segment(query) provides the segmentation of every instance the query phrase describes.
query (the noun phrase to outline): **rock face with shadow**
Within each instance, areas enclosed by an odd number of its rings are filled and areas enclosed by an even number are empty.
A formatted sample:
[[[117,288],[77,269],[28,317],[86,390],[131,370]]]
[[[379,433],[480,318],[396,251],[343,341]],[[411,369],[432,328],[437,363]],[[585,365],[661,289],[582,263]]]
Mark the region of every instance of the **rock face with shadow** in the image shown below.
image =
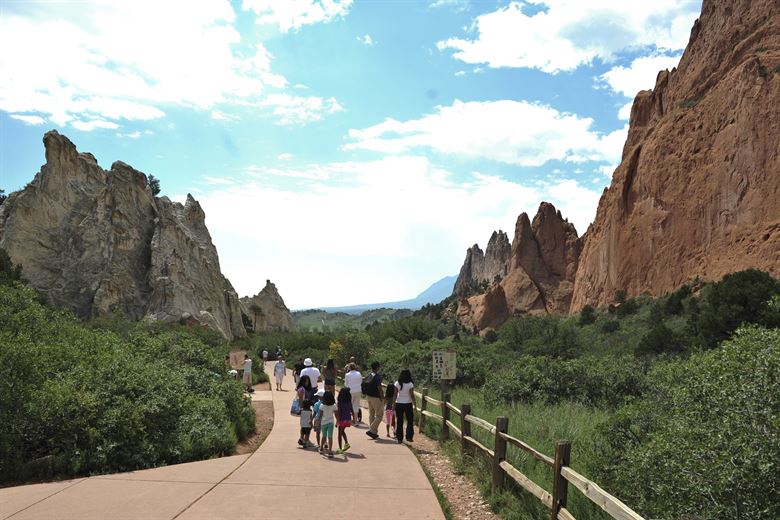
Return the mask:
[[[288,330],[294,329],[294,321],[292,315],[284,302],[275,285],[270,280],[266,280],[266,285],[257,295],[249,297],[243,297],[240,301],[242,312],[249,317],[252,322],[255,331]]]
[[[501,267],[504,276],[492,279],[484,293],[471,296],[460,296],[457,311],[458,320],[466,327],[479,331],[498,328],[508,317],[531,313],[568,313],[581,247],[581,241],[574,226],[562,217],[551,203],[542,202],[532,222],[524,212],[518,218],[508,258]],[[461,272],[468,271],[469,263],[474,258],[474,254],[468,254]]]
[[[147,176],[122,162],[116,161],[108,171],[101,168],[92,154],[79,152],[69,139],[53,130],[44,135],[46,163],[25,188],[10,195],[0,209],[0,246],[6,250],[14,263],[21,265],[23,276],[32,287],[45,294],[51,304],[69,309],[82,318],[117,312],[134,320],[177,322],[203,325],[218,331],[227,339],[245,336],[238,296],[220,270],[218,255],[205,224],[205,214],[197,201],[189,194],[184,205],[164,197],[155,197],[147,186]]]
[[[717,280],[725,274],[752,267],[780,275],[780,3],[776,0],[704,0],[701,15],[692,28],[689,42],[677,68],[659,72],[654,90],[639,92],[633,104],[628,135],[621,163],[615,172],[610,186],[603,194],[578,267],[571,309],[575,313],[587,304],[599,306],[612,301],[617,290],[625,290],[630,297],[645,293],[656,296],[672,291],[692,279]]]

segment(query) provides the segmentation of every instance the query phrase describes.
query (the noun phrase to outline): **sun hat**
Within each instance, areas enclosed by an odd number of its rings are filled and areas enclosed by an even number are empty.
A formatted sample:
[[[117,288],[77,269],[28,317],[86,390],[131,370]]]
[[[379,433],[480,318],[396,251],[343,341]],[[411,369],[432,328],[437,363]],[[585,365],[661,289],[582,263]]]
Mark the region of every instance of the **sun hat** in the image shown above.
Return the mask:
[[[309,367],[313,365],[311,358],[306,358],[304,361],[304,365],[307,367]]]

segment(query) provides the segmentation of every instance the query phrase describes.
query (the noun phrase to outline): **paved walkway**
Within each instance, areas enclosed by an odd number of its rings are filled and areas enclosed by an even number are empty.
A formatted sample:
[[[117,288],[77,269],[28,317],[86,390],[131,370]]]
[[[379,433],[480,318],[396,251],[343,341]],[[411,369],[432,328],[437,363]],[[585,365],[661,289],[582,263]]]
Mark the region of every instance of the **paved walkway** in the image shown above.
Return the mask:
[[[293,381],[288,372],[281,392],[263,392],[254,399],[264,399],[272,395],[275,414],[274,426],[269,436],[255,453],[134,472],[93,477],[68,481],[0,489],[0,520],[104,520],[204,520],[297,519],[307,516],[406,520],[445,519],[433,491],[417,460],[410,450],[391,439],[370,440],[365,434],[366,428],[351,428],[347,430],[352,448],[347,454],[328,459],[311,450],[301,450],[296,443],[300,420],[288,414],[293,395]],[[267,364],[266,373],[272,374],[272,366]]]

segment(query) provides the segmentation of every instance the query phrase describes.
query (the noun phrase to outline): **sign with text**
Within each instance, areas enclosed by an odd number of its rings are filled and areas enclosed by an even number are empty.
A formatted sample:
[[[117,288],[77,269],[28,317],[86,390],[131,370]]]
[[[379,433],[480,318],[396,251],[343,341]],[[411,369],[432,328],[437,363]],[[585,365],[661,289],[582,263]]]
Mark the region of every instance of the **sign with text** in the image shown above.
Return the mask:
[[[456,354],[452,352],[433,351],[433,380],[454,380],[456,377]]]
[[[247,352],[246,350],[237,350],[229,353],[230,359],[230,364],[231,368],[238,370],[243,368],[244,362],[244,357]]]

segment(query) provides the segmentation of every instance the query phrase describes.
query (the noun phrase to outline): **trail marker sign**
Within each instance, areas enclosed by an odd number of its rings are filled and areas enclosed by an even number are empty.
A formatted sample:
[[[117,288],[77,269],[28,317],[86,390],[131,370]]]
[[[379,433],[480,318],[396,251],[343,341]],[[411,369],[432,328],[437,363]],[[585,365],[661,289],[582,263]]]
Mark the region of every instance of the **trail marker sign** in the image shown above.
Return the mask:
[[[456,354],[453,352],[433,351],[433,362],[432,375],[433,380],[454,380],[456,377]]]

